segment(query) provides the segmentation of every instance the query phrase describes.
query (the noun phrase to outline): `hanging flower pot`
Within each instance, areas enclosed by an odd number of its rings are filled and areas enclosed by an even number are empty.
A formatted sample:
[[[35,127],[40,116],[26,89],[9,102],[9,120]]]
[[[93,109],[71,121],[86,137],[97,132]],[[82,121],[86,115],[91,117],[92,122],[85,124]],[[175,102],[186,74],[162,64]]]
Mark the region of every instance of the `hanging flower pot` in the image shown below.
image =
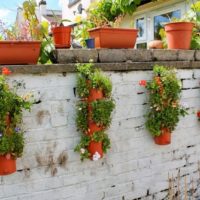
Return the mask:
[[[90,156],[91,160],[96,161],[101,158],[103,157],[103,155],[102,142],[97,142],[91,141],[88,147],[88,151],[90,152]]]
[[[6,154],[8,155],[0,155],[0,174],[1,176],[6,175],[12,174],[12,173],[16,172],[16,159],[15,159],[11,156],[9,155],[11,154]]]
[[[106,27],[102,27],[100,28],[96,28],[89,30],[90,37],[95,38],[95,48],[117,48],[115,49],[122,48],[134,48],[137,36],[138,30],[136,29],[117,28]]]
[[[103,128],[99,126],[95,123],[93,121],[89,121],[88,124],[88,134],[91,135],[96,132],[99,131],[101,131]]]
[[[165,25],[166,36],[167,36],[168,49],[186,49],[186,50],[190,49],[191,40],[192,36],[192,30],[194,26],[194,24],[190,22],[175,22],[173,23],[169,23]]]
[[[103,97],[103,91],[100,89],[93,88],[91,89],[90,89],[88,98],[88,102],[90,102],[104,98]]]
[[[55,45],[56,48],[70,48],[71,44],[70,39],[71,41],[71,27],[69,26],[58,26],[60,27],[56,27],[52,28],[52,32]]]
[[[7,64],[11,65],[18,64],[37,64],[38,58],[39,58],[41,42],[39,41],[0,41],[0,64]]]
[[[7,113],[6,117],[5,118],[7,127],[9,127],[11,122],[11,118],[10,113]]]
[[[154,139],[155,143],[159,145],[167,145],[171,143],[171,133],[168,128],[163,128],[161,131],[161,135],[159,136],[155,136]]]

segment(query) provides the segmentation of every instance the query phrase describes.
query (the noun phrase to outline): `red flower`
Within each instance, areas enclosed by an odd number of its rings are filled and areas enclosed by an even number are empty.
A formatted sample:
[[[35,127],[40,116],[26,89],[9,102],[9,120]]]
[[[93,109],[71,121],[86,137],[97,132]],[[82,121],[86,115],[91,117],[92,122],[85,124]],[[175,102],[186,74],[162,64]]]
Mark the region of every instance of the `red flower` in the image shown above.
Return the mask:
[[[197,112],[197,117],[200,118],[200,111]]]
[[[5,75],[10,75],[11,73],[11,72],[7,67],[3,67],[2,70],[2,74]]]
[[[142,86],[146,87],[147,83],[146,80],[141,80],[139,83],[140,86]]]

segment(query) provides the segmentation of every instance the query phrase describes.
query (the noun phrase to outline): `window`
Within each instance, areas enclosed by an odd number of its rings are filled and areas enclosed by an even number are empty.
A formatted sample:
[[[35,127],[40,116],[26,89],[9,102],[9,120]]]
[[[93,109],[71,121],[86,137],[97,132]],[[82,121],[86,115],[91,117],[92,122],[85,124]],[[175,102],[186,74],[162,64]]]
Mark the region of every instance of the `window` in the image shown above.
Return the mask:
[[[174,11],[163,14],[156,16],[154,16],[154,39],[161,39],[160,34],[159,34],[161,29],[163,28],[165,23],[169,22],[170,20],[174,18],[179,18],[177,19],[181,18],[181,10],[177,10],[175,11]]]
[[[146,35],[145,22],[145,18],[144,17],[136,19],[136,28],[139,30],[138,35],[138,39],[145,39]]]
[[[147,49],[147,43],[138,43],[137,45],[136,43],[136,48],[139,49]]]
[[[81,0],[69,0],[68,7],[70,7],[74,5],[75,4]]]

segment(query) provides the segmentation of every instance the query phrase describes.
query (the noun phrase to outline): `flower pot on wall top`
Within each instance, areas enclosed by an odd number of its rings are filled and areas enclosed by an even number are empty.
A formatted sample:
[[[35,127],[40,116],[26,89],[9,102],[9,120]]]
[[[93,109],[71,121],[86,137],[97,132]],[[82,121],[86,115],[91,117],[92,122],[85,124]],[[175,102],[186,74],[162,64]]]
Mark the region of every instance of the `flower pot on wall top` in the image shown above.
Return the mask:
[[[134,48],[137,36],[138,30],[136,29],[117,28],[106,27],[103,27],[101,28],[96,28],[89,30],[90,37],[95,38],[95,48],[117,48],[115,49],[122,48]]]
[[[0,159],[0,174],[1,176],[6,175],[12,174],[12,173],[16,172],[16,160],[11,156],[5,156],[7,155],[3,156],[5,155],[2,156],[1,154]]]
[[[170,129],[164,128],[161,130],[161,135],[159,136],[155,136],[154,139],[155,143],[159,145],[167,145],[171,143],[171,132],[168,130]]]
[[[52,32],[55,46],[57,48],[70,48],[71,44],[71,27],[69,26],[58,26],[60,27],[56,27],[52,28]]]
[[[187,50],[190,49],[192,34],[192,30],[194,26],[194,24],[190,22],[176,22],[172,23],[169,23],[165,25],[166,36],[167,38],[168,49],[183,49]]]
[[[39,41],[0,41],[0,64],[8,64],[12,65],[17,64],[37,64],[38,58],[39,58],[41,42]]]

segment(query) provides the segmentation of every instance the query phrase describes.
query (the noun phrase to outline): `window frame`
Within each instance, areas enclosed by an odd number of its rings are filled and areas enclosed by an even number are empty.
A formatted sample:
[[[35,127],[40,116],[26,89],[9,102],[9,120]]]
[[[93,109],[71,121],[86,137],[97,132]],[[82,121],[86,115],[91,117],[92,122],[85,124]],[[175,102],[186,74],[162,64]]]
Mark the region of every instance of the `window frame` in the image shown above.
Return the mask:
[[[137,27],[136,28],[137,20],[142,19],[140,18],[144,18],[144,33],[143,37],[137,37],[137,39],[140,43],[144,43],[142,42],[145,41],[147,38],[147,26],[146,19],[146,15],[139,15],[141,16],[137,16],[134,21],[135,27],[136,29]]]

